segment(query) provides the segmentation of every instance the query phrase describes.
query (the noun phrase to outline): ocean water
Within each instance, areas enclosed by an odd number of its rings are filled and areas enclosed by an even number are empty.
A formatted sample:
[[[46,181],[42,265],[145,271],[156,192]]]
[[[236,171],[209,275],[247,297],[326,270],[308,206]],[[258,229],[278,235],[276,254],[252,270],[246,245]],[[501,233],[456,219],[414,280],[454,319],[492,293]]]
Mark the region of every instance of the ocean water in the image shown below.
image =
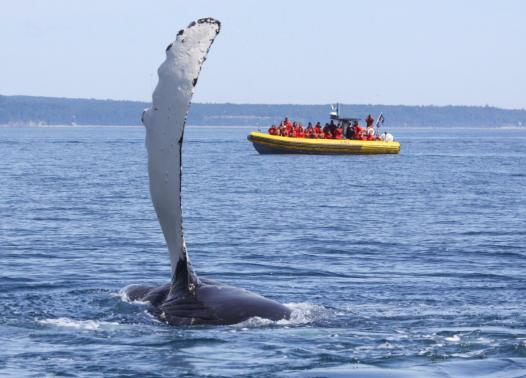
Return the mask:
[[[0,128],[0,376],[143,377],[239,376],[480,377],[526,377],[526,130],[394,130],[403,147],[400,155],[370,156],[260,156],[246,140],[248,129],[188,128],[184,147],[183,198],[184,223],[190,256],[198,274],[249,289],[288,304],[293,310],[292,320],[276,322],[255,319],[233,326],[172,327],[148,315],[145,304],[127,302],[120,290],[131,283],[162,283],[169,279],[169,257],[149,198],[143,128],[59,127],[55,128]]]

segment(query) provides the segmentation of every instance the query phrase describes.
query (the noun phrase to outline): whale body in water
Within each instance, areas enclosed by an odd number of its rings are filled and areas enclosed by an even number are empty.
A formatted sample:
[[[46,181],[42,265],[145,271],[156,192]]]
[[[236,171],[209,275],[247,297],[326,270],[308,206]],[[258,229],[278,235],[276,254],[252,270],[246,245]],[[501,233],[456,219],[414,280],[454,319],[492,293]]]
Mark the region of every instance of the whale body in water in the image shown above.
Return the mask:
[[[185,123],[192,96],[202,65],[213,42],[220,30],[220,22],[211,18],[204,18],[192,23],[186,28],[179,31],[175,41],[167,47],[165,60],[158,70],[159,81],[152,97],[152,107],[143,112],[142,121],[146,129],[146,146],[148,154],[148,168],[151,198],[169,250],[172,272],[171,281],[160,287],[140,285],[130,285],[124,291],[130,299],[150,302],[152,313],[171,324],[178,325],[205,324],[235,324],[252,317],[258,317],[274,320],[286,319],[290,317],[290,309],[282,304],[243,289],[223,284],[216,281],[198,277],[192,267],[187,251],[183,234],[181,205],[182,149]]]

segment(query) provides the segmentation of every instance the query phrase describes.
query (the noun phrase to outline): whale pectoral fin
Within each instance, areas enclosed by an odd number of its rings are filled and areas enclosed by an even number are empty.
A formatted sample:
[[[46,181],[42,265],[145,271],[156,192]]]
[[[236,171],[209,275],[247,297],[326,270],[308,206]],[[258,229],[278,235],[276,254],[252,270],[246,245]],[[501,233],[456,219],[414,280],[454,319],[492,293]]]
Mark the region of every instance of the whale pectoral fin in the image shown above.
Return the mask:
[[[198,282],[187,255],[183,236],[181,202],[181,157],[184,131],[187,113],[202,65],[211,46],[220,29],[220,22],[210,18],[205,18],[192,23],[177,34],[176,40],[166,48],[166,58],[158,70],[159,80],[152,97],[152,107],[143,112],[142,121],[146,129],[146,146],[148,154],[148,168],[151,198],[169,250],[172,270],[172,284],[174,290],[186,290],[192,293],[192,285]]]

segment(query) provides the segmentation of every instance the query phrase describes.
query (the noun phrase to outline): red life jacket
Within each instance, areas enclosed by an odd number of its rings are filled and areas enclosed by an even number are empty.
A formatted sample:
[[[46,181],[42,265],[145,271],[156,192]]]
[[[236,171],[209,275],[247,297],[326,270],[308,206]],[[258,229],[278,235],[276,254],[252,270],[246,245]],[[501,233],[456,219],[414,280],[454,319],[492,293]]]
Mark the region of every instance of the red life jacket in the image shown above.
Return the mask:
[[[343,129],[339,128],[336,128],[335,133],[335,139],[343,139]]]
[[[277,133],[277,129],[273,127],[271,127],[270,129],[269,127],[268,133],[271,135],[276,135]]]
[[[354,126],[353,125],[354,135],[354,139],[359,140],[363,139],[362,138],[362,128],[358,125]]]

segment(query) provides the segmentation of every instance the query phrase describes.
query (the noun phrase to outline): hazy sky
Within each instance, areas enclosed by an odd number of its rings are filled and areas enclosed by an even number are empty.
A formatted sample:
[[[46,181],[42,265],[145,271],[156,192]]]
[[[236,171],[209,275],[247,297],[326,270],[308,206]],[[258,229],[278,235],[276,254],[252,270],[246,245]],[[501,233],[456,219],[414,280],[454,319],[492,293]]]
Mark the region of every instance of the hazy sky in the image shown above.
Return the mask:
[[[237,0],[140,1],[124,0],[1,0],[0,23],[0,94],[16,94],[87,98],[149,100],[157,80],[156,69],[164,58],[164,49],[175,37],[177,31],[194,19],[209,16],[219,19],[223,27],[205,63],[193,101],[201,102],[272,103],[356,103],[425,105],[430,104],[490,105],[508,108],[526,108],[526,0],[438,0],[434,1],[400,0],[337,1]]]

